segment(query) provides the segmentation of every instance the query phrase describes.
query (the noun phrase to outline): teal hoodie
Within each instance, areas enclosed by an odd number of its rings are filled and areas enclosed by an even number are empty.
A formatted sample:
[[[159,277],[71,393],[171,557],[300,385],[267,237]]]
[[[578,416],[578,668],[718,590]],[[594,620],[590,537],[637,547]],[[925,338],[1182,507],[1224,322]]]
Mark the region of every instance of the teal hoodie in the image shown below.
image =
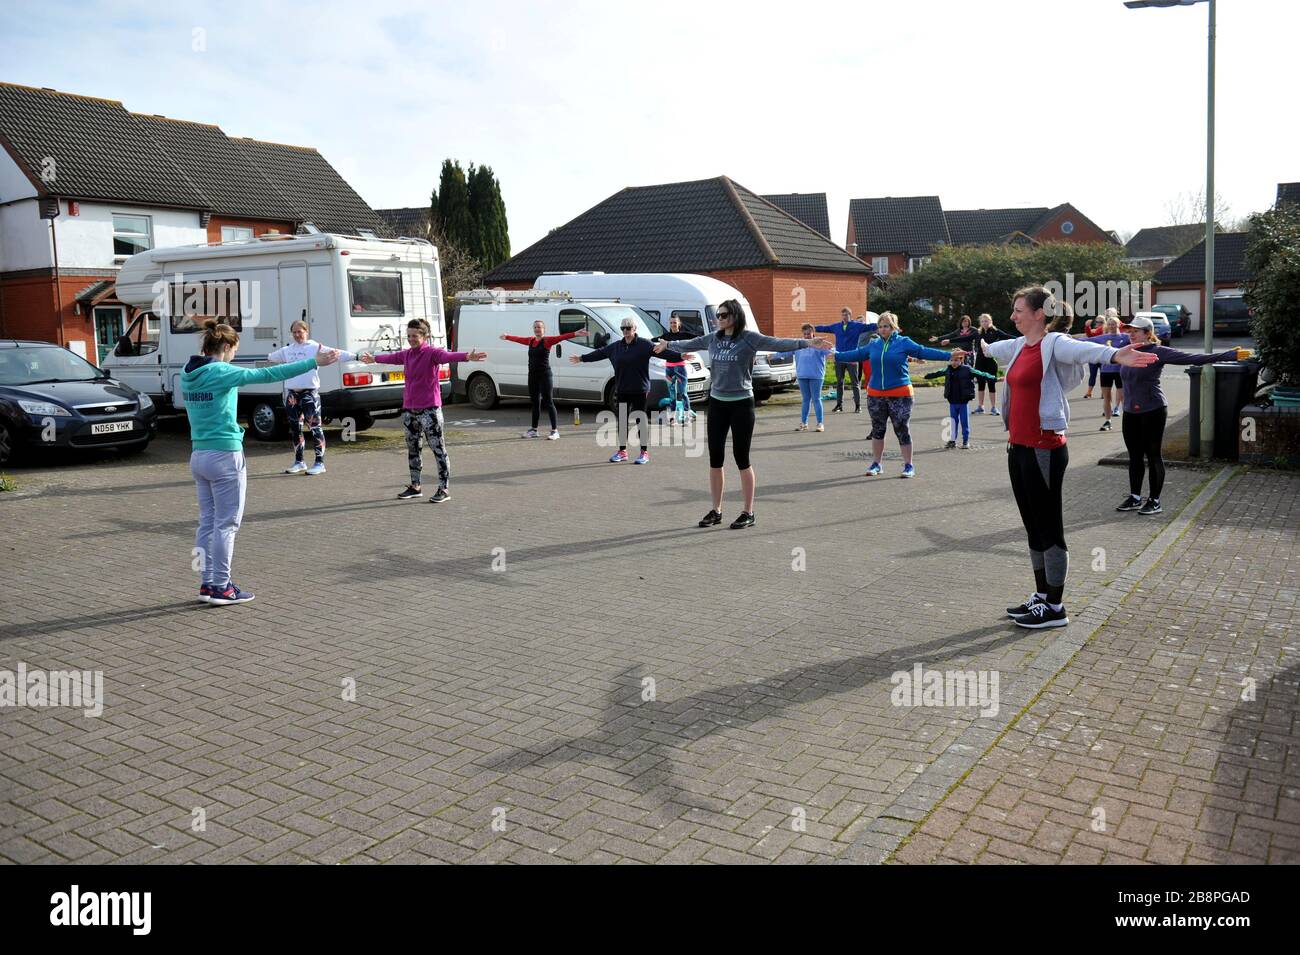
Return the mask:
[[[243,446],[243,431],[236,422],[237,390],[241,386],[287,380],[317,367],[316,358],[262,368],[244,368],[206,356],[192,356],[180,378],[180,385],[190,425],[193,450],[240,451]]]

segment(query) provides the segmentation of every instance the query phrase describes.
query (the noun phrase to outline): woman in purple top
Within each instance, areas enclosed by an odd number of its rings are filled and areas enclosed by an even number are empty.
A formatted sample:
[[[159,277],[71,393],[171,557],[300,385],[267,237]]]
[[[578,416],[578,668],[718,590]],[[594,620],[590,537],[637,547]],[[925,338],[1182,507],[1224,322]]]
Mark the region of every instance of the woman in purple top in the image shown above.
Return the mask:
[[[1112,431],[1111,418],[1123,404],[1124,390],[1120,375],[1120,366],[1116,364],[1102,364],[1100,371],[1100,383],[1103,401],[1103,416],[1105,420],[1099,431]],[[1121,333],[1120,321],[1113,309],[1108,309],[1105,321],[1105,334],[1087,339],[1093,343],[1118,348],[1128,345],[1130,341],[1129,336]],[[1112,405],[1112,389],[1116,390]]]
[[[1167,403],[1159,383],[1164,365],[1200,365],[1241,360],[1241,352],[1236,348],[1216,354],[1194,354],[1159,345],[1152,321],[1143,315],[1122,326],[1137,351],[1155,353],[1160,360],[1144,367],[1121,367],[1119,374],[1122,380],[1124,400],[1122,432],[1129,458],[1130,493],[1115,510],[1120,511],[1137,511],[1144,516],[1161,513],[1160,496],[1165,476],[1161,447],[1167,416]],[[1148,469],[1150,474],[1149,496],[1143,501],[1140,496],[1144,475]]]

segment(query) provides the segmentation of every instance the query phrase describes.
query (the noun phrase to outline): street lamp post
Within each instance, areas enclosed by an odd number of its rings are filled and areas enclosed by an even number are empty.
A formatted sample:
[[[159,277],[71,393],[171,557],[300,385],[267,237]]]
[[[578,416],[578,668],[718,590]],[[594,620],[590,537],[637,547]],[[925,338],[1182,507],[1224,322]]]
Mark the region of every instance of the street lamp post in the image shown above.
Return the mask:
[[[1207,354],[1213,352],[1213,325],[1215,270],[1215,202],[1214,179],[1215,131],[1215,64],[1216,0],[1208,0],[1207,134],[1205,212],[1205,273],[1204,304],[1202,312],[1204,350]],[[1214,423],[1214,383],[1213,366],[1205,366],[1201,379],[1200,420],[1197,427],[1201,437],[1202,457],[1209,458],[1213,451]],[[1155,7],[1191,6],[1207,0],[1125,0],[1125,6],[1131,9]]]

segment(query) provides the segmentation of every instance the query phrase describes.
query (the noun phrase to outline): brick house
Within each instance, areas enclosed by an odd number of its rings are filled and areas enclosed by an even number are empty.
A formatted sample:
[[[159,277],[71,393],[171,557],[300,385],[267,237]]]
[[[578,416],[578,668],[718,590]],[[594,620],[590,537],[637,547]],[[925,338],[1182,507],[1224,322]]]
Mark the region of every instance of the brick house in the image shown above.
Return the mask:
[[[1190,311],[1189,330],[1201,330],[1201,317],[1204,312],[1205,258],[1205,243],[1203,239],[1189,250],[1156,272],[1153,279],[1156,304],[1182,304]],[[1217,297],[1220,292],[1241,293],[1243,283],[1249,278],[1245,257],[1249,233],[1216,233],[1214,261],[1215,273],[1214,289]]]
[[[831,239],[827,197],[825,192],[804,194],[799,193],[766,195],[762,197],[829,239]]]
[[[578,216],[488,273],[484,284],[509,289],[528,289],[539,275],[547,271],[676,272],[709,275],[738,289],[751,304],[758,329],[772,335],[796,337],[803,322],[818,324],[835,321],[845,305],[858,316],[866,311],[869,269],[821,234],[767,200],[724,176],[697,181],[626,188]]]
[[[216,126],[131,113],[118,101],[0,83],[0,336],[56,342],[96,362],[110,349],[131,320],[130,309],[113,295],[116,273],[127,256],[143,249],[249,238],[271,232],[293,233],[303,222],[312,222],[324,231],[383,230],[382,221],[315,150],[229,137]]]
[[[1205,224],[1201,223],[1146,228],[1139,230],[1125,246],[1125,261],[1154,274],[1203,239],[1205,234]]]
[[[858,198],[850,201],[846,247],[873,268],[878,277],[913,270],[926,262],[943,245],[1036,244],[1053,241],[1083,244],[1117,242],[1113,234],[1101,228],[1069,203],[1048,207],[959,210],[944,210],[939,196]]]

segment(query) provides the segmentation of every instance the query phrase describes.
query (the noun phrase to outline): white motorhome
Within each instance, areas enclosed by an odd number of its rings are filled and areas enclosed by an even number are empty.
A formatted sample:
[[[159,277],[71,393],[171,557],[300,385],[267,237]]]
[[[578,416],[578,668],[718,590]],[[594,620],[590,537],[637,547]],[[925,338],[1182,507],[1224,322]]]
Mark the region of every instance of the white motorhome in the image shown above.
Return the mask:
[[[292,341],[290,326],[295,319],[308,320],[314,340],[354,352],[404,349],[406,322],[420,317],[430,323],[434,344],[446,343],[437,249],[421,239],[390,240],[315,233],[295,236],[269,235],[238,241],[148,250],[126,259],[117,278],[117,297],[141,310],[102,366],[113,376],[150,395],[162,408],[184,409],[179,377],[188,359],[198,351],[197,334],[204,319],[212,317],[233,323],[242,335],[236,364],[266,366],[270,353]],[[403,385],[402,369],[342,361],[320,370],[323,411],[327,420],[351,418],[359,431],[372,426],[374,418],[401,413]],[[282,433],[284,417],[280,382],[240,389],[240,409],[255,436],[268,441]],[[450,373],[444,365],[444,392],[450,387]]]
[[[547,272],[535,279],[534,288],[541,290],[565,290],[577,297],[613,297],[642,309],[666,328],[674,316],[681,321],[682,330],[700,335],[716,331],[716,308],[728,299],[736,299],[745,311],[750,329],[758,329],[753,309],[741,292],[732,286],[712,277],[686,273]],[[756,400],[764,400],[774,392],[795,384],[796,375],[792,356],[762,351],[756,355],[752,376]],[[700,357],[707,368],[707,351],[700,351]]]
[[[542,320],[549,335],[579,332],[578,337],[555,345],[549,354],[556,400],[613,405],[614,368],[607,362],[570,363],[571,356],[585,354],[620,337],[621,319],[632,316],[641,337],[653,339],[664,334],[664,329],[652,316],[627,303],[610,298],[581,298],[564,291],[506,291],[482,289],[459,294],[451,318],[453,347],[459,350],[481,350],[488,353],[487,360],[455,368],[452,393],[468,399],[478,409],[493,409],[501,398],[528,398],[527,349],[519,344],[502,342],[500,334],[531,338],[533,321]],[[687,390],[693,402],[706,396],[710,378],[698,352],[694,358],[686,363],[688,379]],[[650,400],[652,406],[667,394],[663,359],[652,358],[649,367],[651,382]]]

